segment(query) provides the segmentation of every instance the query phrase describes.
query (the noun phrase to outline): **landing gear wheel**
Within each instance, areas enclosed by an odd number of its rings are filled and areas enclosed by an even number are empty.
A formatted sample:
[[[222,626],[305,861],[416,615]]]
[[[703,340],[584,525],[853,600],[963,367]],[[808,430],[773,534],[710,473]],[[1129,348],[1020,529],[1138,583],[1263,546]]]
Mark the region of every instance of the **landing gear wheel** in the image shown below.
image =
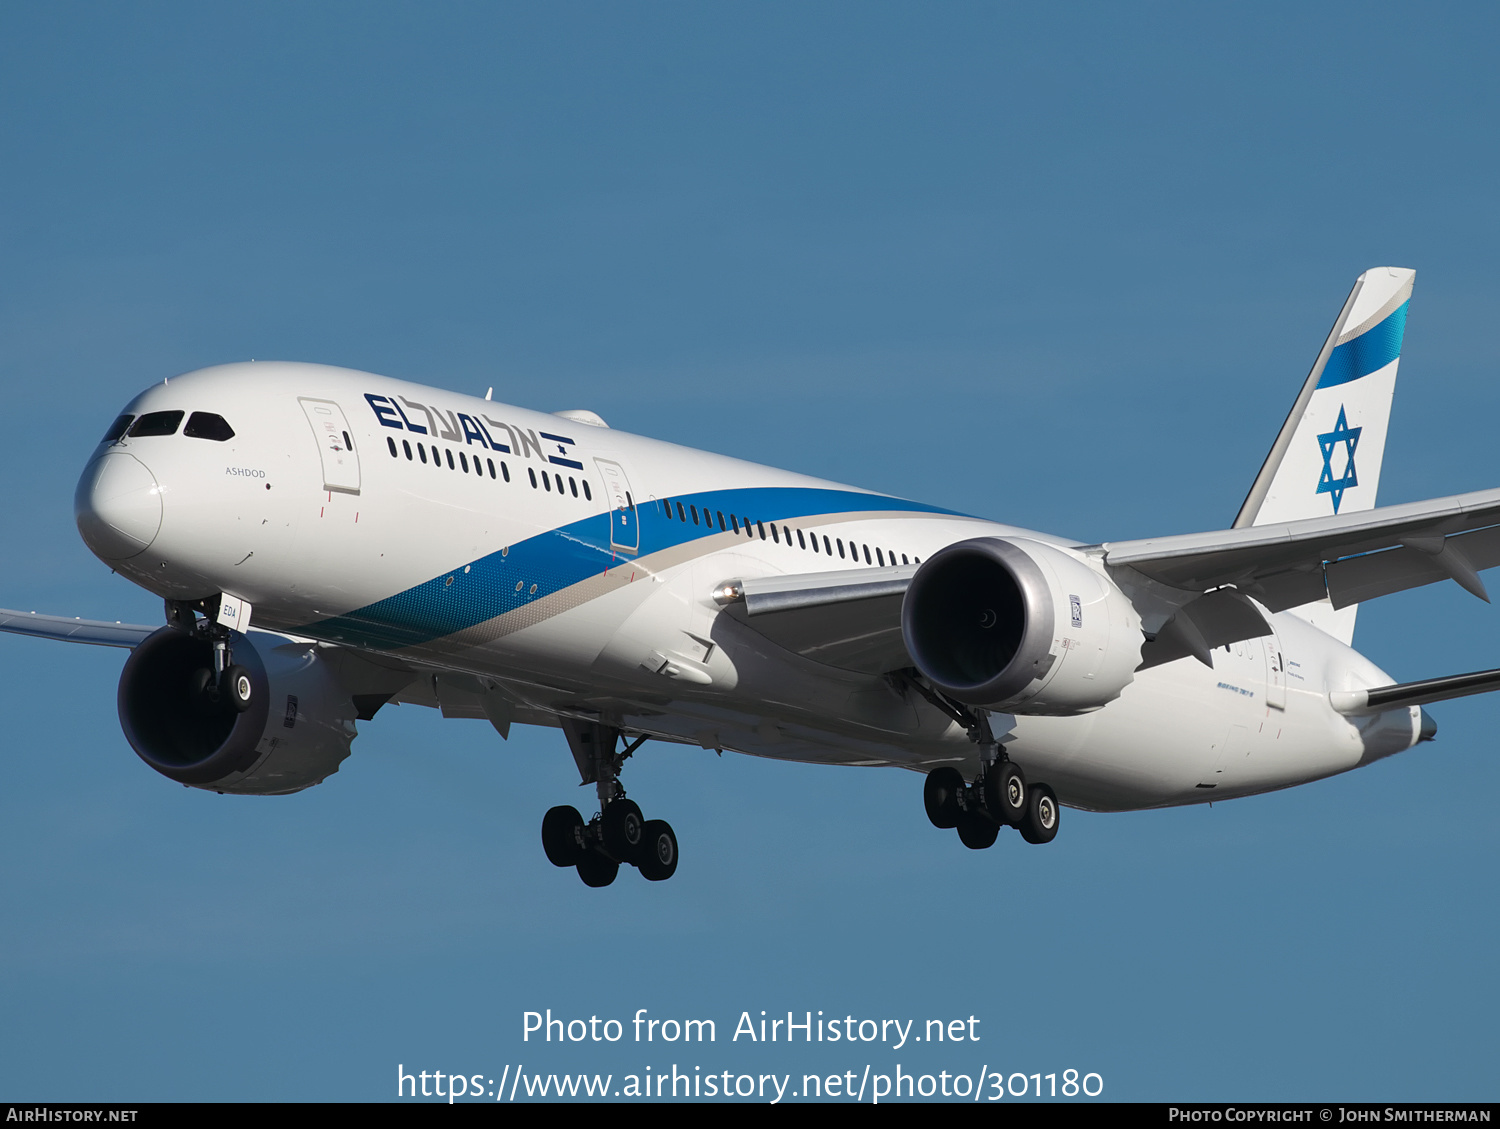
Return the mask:
[[[674,875],[678,861],[678,844],[671,826],[663,820],[654,820],[644,823],[641,851],[637,865],[642,875],[650,881],[664,881]]]
[[[958,798],[965,788],[964,777],[952,766],[945,766],[933,770],[927,775],[924,786],[924,803],[929,820],[936,828],[949,829],[957,827],[961,813]]]
[[[596,851],[586,850],[576,863],[577,870],[582,881],[589,887],[604,887],[613,883],[618,873],[619,863]]]
[[[636,863],[643,850],[643,828],[645,824],[640,808],[633,801],[623,798],[616,798],[606,806],[602,814],[600,828],[605,849],[618,860],[625,863]]]
[[[984,782],[985,800],[995,818],[1006,825],[1019,826],[1027,813],[1027,789],[1023,772],[1018,765],[1006,760],[993,765],[987,774]]]
[[[965,846],[972,850],[980,850],[989,848],[995,843],[999,832],[999,825],[987,815],[982,813],[965,811],[960,813],[957,824],[958,836]]]
[[[1052,789],[1043,783],[1030,786],[1026,816],[1020,824],[1018,829],[1023,839],[1029,843],[1040,844],[1050,842],[1057,834],[1060,815],[1060,808]]]
[[[549,810],[544,817],[542,824],[542,839],[544,850],[550,862],[559,867],[577,866],[585,852],[584,823],[579,812],[571,806],[559,806]]]
[[[221,678],[218,699],[236,712],[243,713],[251,707],[253,693],[253,683],[250,675],[246,668],[240,665],[232,665],[225,670]]]

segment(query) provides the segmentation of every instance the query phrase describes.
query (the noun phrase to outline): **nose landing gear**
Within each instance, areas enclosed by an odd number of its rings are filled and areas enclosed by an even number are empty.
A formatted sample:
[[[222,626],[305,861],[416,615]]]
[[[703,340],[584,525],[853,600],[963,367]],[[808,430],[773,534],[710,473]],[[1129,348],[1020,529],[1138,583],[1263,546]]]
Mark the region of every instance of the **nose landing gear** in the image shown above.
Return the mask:
[[[554,807],[547,812],[542,822],[542,841],[547,858],[557,867],[575,867],[586,886],[605,887],[614,881],[621,865],[633,865],[650,881],[665,881],[676,872],[679,846],[670,824],[661,820],[645,820],[639,806],[627,798],[617,776],[624,762],[649,738],[641,736],[619,753],[614,752],[621,733],[618,728],[600,723],[563,719],[563,727],[584,783],[595,783],[601,811],[586,822],[574,806]]]
[[[186,602],[166,599],[165,607],[168,626],[206,641],[211,647],[213,664],[212,669],[201,669],[195,676],[196,688],[203,700],[210,705],[224,707],[238,713],[244,713],[251,707],[254,695],[254,684],[248,669],[233,662],[232,649],[235,631],[217,621],[214,606],[219,598]],[[202,611],[204,618],[198,619],[194,613]]]

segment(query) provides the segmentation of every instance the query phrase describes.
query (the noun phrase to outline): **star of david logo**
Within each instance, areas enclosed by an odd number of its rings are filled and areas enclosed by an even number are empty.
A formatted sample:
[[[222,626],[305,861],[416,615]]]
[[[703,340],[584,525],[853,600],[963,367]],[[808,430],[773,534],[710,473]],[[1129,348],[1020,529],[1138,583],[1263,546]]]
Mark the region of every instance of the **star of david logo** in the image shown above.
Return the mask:
[[[1349,428],[1347,424],[1344,406],[1341,405],[1335,427],[1331,432],[1318,435],[1323,461],[1323,467],[1316,493],[1331,493],[1334,511],[1338,512],[1345,489],[1358,485],[1354,458],[1362,427]],[[1347,460],[1342,478],[1334,478],[1333,463],[1336,448],[1341,444],[1345,447]]]

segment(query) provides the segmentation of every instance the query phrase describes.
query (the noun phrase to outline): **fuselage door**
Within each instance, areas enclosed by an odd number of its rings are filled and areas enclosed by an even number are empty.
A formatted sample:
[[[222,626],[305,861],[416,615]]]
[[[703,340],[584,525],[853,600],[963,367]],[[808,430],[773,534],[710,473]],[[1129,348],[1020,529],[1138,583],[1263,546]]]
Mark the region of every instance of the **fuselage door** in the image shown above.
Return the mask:
[[[340,407],[332,401],[302,397],[299,402],[313,431],[320,455],[325,490],[359,495],[361,482],[359,462],[348,423]]]
[[[623,467],[610,460],[595,458],[595,462],[602,476],[610,509],[610,542],[613,549],[633,554],[639,551],[638,517],[634,497]]]

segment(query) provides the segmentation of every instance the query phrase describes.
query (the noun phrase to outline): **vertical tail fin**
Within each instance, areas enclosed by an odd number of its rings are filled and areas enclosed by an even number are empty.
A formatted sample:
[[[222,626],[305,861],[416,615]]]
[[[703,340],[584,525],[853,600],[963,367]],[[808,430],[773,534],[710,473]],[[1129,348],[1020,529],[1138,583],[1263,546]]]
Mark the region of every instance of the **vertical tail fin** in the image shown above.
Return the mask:
[[[1303,387],[1234,522],[1236,529],[1374,508],[1407,313],[1416,272],[1405,268],[1381,267],[1366,271],[1356,282],[1320,352]],[[1298,615],[1347,644],[1352,640],[1357,606],[1335,611],[1326,600],[1294,610]]]

